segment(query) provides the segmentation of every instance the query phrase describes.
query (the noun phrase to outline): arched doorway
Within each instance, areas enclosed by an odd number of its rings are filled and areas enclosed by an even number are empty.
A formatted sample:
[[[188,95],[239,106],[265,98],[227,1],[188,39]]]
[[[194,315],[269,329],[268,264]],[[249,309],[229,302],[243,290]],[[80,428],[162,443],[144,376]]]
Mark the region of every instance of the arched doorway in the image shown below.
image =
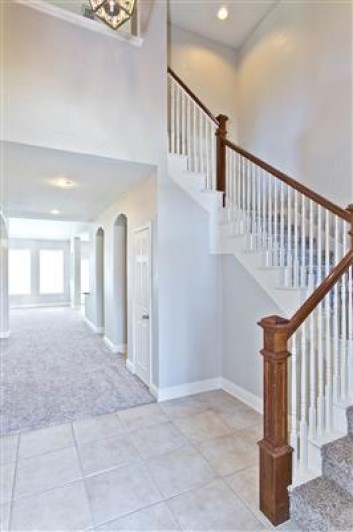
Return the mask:
[[[123,214],[119,215],[114,224],[114,262],[113,275],[114,297],[114,315],[115,343],[117,345],[119,352],[127,353],[127,336],[128,338],[127,327],[128,316],[127,309],[127,217]]]
[[[97,230],[96,237],[96,289],[97,311],[96,315],[97,317],[97,328],[101,329],[103,330],[105,322],[104,315],[104,293],[105,289],[104,276],[104,231],[101,227]]]

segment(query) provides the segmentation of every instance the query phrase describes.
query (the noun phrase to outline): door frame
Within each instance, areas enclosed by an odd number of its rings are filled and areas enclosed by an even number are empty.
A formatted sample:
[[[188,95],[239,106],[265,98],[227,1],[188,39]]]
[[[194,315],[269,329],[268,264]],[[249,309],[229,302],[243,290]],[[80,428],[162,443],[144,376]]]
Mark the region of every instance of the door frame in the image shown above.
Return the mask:
[[[132,327],[131,326],[132,338],[132,360],[134,371],[137,375],[137,359],[135,349],[135,330],[136,332],[135,309],[136,306],[135,301],[136,277],[135,270],[135,237],[137,233],[147,229],[149,232],[149,244],[148,248],[149,258],[149,270],[148,274],[149,290],[149,324],[150,328],[149,341],[149,382],[145,384],[150,388],[152,387],[153,367],[153,358],[152,354],[153,338],[153,329],[152,300],[152,281],[153,277],[152,256],[152,222],[148,221],[142,225],[137,227],[132,230],[133,240],[133,251],[132,255],[133,263],[133,275],[132,298],[132,317],[131,321]]]

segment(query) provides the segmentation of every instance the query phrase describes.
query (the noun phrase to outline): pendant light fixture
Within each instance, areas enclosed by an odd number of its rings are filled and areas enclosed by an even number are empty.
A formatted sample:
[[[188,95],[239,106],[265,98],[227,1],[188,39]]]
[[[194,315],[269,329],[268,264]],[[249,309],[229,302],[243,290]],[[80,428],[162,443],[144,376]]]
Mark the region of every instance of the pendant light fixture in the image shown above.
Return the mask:
[[[89,0],[92,9],[95,15],[113,29],[116,29],[129,20],[132,16],[134,12],[135,4],[135,0]]]

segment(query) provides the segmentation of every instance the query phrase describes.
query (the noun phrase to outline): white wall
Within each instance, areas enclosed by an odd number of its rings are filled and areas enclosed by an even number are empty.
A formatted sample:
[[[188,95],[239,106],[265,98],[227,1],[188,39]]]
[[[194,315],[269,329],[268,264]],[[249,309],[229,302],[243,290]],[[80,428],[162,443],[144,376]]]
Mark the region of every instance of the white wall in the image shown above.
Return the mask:
[[[221,316],[219,264],[217,257],[210,255],[209,226],[209,215],[184,192],[169,179],[159,182],[158,240],[159,246],[158,286],[159,290],[159,334],[160,372],[158,385],[160,389],[219,377],[221,373]]]
[[[234,49],[205,38],[194,33],[170,24],[168,38],[168,52],[169,64],[175,72],[189,87],[210,110],[214,115],[225,114],[229,117],[229,133],[231,139],[236,140],[237,124],[237,105],[238,107],[236,88],[237,81],[236,64],[236,53]]]
[[[2,25],[2,46],[3,100],[6,104],[2,118],[2,134],[7,140],[96,155],[105,155],[120,159],[157,164],[165,155],[162,150],[166,135],[165,115],[166,43],[166,5],[162,2],[144,0],[141,5],[141,22],[143,45],[139,47],[89,30],[12,2],[2,3],[3,18]]]
[[[156,237],[157,225],[157,180],[155,175],[148,177],[142,184],[131,189],[121,196],[103,213],[92,223],[92,234],[95,234],[100,226],[104,231],[104,333],[108,340],[115,346],[121,345],[121,333],[119,317],[119,307],[115,298],[116,290],[116,259],[115,255],[116,233],[115,223],[120,214],[124,214],[127,218],[127,249],[128,257],[127,266],[128,286],[128,358],[132,357],[129,348],[132,344],[132,331],[131,306],[133,274],[132,234],[135,229],[149,222],[152,222],[152,263],[155,263],[155,255],[157,251],[157,241]],[[91,294],[89,300],[87,317],[95,325],[101,326],[96,322],[95,307],[96,303],[95,298],[97,291],[93,274],[92,279]],[[155,331],[152,356],[156,373],[158,373],[158,337]],[[153,304],[152,313],[152,327],[157,329],[158,316],[157,311],[157,304]],[[156,276],[152,281],[152,292],[153,302],[157,303]],[[94,236],[92,242],[91,268],[94,272],[95,265]]]
[[[353,75],[352,50],[352,2],[287,2],[283,0],[270,12],[240,51],[238,67],[239,129],[240,143],[248,149],[344,207],[353,199],[352,154]]]

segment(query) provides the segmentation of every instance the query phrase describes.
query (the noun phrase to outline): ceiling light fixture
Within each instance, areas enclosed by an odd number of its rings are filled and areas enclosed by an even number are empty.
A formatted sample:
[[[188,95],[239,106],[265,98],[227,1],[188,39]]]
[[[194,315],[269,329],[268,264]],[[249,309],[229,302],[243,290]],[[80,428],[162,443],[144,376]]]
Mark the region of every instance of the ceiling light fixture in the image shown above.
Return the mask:
[[[73,188],[75,185],[75,183],[71,180],[65,177],[61,177],[54,180],[53,183],[57,187],[66,189]]]
[[[223,7],[220,7],[217,13],[217,16],[219,20],[223,21],[227,19],[228,17],[228,10],[226,6],[221,6]]]
[[[89,0],[93,11],[95,15],[113,29],[116,29],[129,20],[132,16],[134,12],[135,6],[135,0]]]
[[[60,213],[61,212],[57,209],[54,209],[50,211],[52,215],[59,215]]]

